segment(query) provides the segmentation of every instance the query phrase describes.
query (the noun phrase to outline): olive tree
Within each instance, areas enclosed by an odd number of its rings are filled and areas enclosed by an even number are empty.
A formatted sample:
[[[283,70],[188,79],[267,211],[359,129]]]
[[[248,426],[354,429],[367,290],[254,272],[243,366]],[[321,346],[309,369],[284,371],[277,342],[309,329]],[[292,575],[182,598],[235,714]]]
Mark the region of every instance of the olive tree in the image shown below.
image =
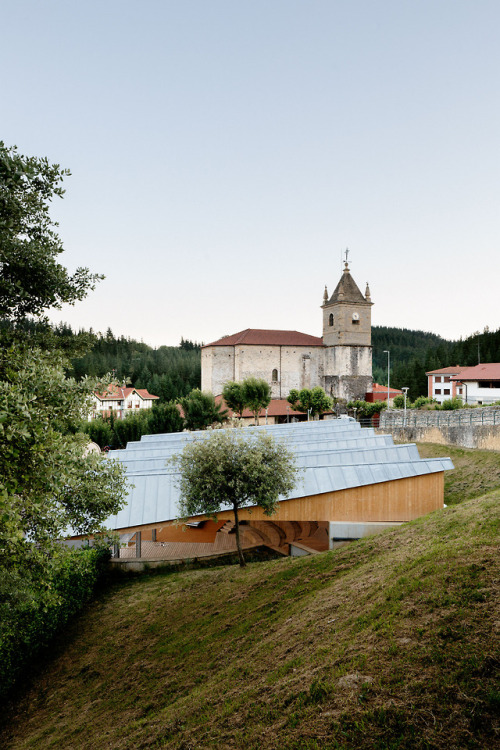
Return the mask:
[[[185,519],[194,515],[205,514],[214,516],[223,509],[231,508],[234,514],[237,547],[240,565],[245,565],[241,546],[238,509],[249,506],[260,506],[266,516],[275,514],[279,497],[290,493],[296,484],[298,472],[294,456],[284,444],[272,438],[269,434],[250,430],[231,429],[227,430],[214,430],[203,437],[186,445],[182,452],[173,458],[173,464],[179,472],[178,484],[180,491],[180,515]]]

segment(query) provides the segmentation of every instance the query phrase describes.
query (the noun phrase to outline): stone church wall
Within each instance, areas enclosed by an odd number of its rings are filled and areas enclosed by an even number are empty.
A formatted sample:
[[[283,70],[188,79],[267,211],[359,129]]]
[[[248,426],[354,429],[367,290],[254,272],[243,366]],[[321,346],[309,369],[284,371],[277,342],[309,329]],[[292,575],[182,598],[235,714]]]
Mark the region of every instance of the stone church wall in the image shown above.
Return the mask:
[[[202,371],[201,390],[211,392],[215,395],[221,394],[224,385],[227,381],[236,380],[235,376],[234,357],[234,346],[217,346],[202,349]]]
[[[361,346],[340,346],[325,349],[324,388],[327,394],[347,400],[364,399],[366,392],[371,389],[372,377],[372,352],[371,347]]]
[[[202,350],[202,390],[211,392],[215,395],[221,394],[224,384],[229,380],[240,382],[249,377],[263,379],[271,385],[272,398],[287,398],[291,389],[311,388],[322,383],[324,349],[321,347],[237,345],[224,347],[225,346],[208,347]],[[277,380],[273,381],[274,369]]]

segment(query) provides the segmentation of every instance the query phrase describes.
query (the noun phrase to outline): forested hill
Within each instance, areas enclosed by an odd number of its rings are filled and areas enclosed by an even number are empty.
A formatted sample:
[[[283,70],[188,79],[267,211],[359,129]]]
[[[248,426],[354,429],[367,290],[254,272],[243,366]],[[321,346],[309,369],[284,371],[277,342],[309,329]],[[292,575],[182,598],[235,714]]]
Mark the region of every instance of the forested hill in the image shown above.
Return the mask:
[[[132,385],[137,388],[145,388],[165,402],[176,399],[188,394],[194,388],[199,388],[201,383],[201,361],[200,352],[201,344],[182,339],[178,347],[164,346],[154,348],[142,342],[123,337],[115,337],[110,329],[104,334],[93,334],[94,343],[89,352],[82,357],[72,360],[72,374],[78,379],[86,375],[100,377],[111,372],[115,381]],[[67,336],[72,334],[70,326],[60,326],[55,329],[60,335]]]
[[[410,397],[413,399],[420,395],[427,395],[427,381],[425,372],[447,366],[473,366],[481,362],[500,362],[500,329],[491,333],[487,328],[482,333],[477,332],[464,339],[453,341],[446,340],[436,334],[406,329],[386,327],[373,327],[372,332],[373,360],[373,379],[382,384],[387,384],[387,355],[383,351],[390,350],[391,372],[391,385],[400,388],[407,385],[410,389]]]
[[[182,339],[178,347],[166,346],[155,348],[129,338],[116,337],[109,328],[105,334],[92,334],[94,343],[90,351],[84,356],[73,360],[73,374],[78,378],[88,375],[102,376],[110,371],[118,382],[127,382],[139,388],[146,388],[164,401],[178,398],[199,387],[201,382],[201,344]],[[426,371],[452,365],[472,366],[480,362],[500,362],[500,329],[494,332],[486,330],[457,341],[449,341],[434,333],[391,327],[374,326],[372,330],[373,360],[373,379],[382,384],[387,384],[387,356],[383,351],[390,350],[391,372],[391,384],[395,387],[409,386],[411,399],[427,394]],[[69,326],[61,325],[54,328],[54,332],[61,337],[77,336]]]

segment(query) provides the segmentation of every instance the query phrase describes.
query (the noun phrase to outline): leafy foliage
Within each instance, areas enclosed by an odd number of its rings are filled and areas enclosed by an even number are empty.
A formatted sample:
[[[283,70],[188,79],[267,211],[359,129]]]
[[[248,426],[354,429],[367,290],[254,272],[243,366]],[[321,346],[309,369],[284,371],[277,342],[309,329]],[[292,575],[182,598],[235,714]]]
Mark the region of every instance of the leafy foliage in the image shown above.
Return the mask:
[[[116,463],[108,461],[103,456],[87,452],[87,439],[81,434],[72,435],[67,428],[79,423],[93,386],[91,381],[77,381],[65,378],[62,362],[56,355],[35,351],[29,355],[24,351],[12,349],[0,352],[0,546],[3,552],[2,565],[16,560],[21,547],[31,559],[47,560],[47,553],[69,526],[77,533],[86,534],[97,530],[106,518],[120,508],[126,491],[122,471]]]
[[[169,433],[182,431],[184,427],[184,420],[181,415],[177,404],[171,402],[163,404],[156,404],[150,409],[138,411],[128,415],[123,419],[116,419],[113,414],[106,417],[99,416],[89,422],[84,422],[81,429],[102,449],[106,447],[111,448],[124,448],[129,441],[139,441],[143,435]]]
[[[33,658],[68,621],[90,598],[103,569],[103,562],[106,558],[106,551],[91,549],[72,551],[61,548],[52,556],[52,564],[45,573],[42,585],[37,571],[32,568],[25,569],[21,575],[19,568],[11,568],[3,574],[0,580],[0,700],[5,697],[15,681],[30,664]]]
[[[227,417],[227,410],[223,409],[221,404],[216,403],[213,394],[204,392],[198,389],[194,389],[189,395],[180,401],[184,413],[185,425],[186,429],[191,430],[202,430],[215,424],[221,424]]]
[[[347,402],[347,409],[356,409],[356,414],[358,418],[371,418],[374,414],[379,414],[382,410],[387,408],[387,402],[385,401],[368,402],[361,400],[356,400]]]
[[[79,267],[71,277],[63,266],[57,262],[57,257],[63,250],[62,244],[55,230],[58,224],[50,219],[49,204],[54,197],[62,197],[61,181],[70,172],[50,163],[46,158],[26,157],[19,154],[16,148],[10,148],[0,141],[0,314],[3,319],[18,321],[28,316],[41,316],[49,308],[60,308],[63,303],[73,303],[84,298],[102,277]]]
[[[59,184],[67,172],[43,159],[20,156],[15,148],[8,148],[0,141],[0,332],[3,345],[0,349],[0,611],[1,629],[0,664],[4,658],[8,671],[7,686],[24,658],[30,658],[36,647],[52,634],[62,619],[57,612],[72,613],[86,599],[75,581],[68,583],[68,578],[78,574],[76,559],[56,541],[71,528],[74,533],[85,535],[98,531],[106,518],[120,508],[126,492],[123,471],[118,464],[88,450],[88,438],[76,429],[89,408],[90,396],[98,383],[84,377],[79,382],[65,376],[66,354],[75,354],[90,337],[83,335],[73,339],[61,331],[61,336],[51,328],[44,316],[47,310],[82,299],[101,277],[81,267],[71,276],[56,259],[63,249],[48,211],[51,198],[64,194]]]
[[[242,416],[243,412],[247,405],[244,389],[244,384],[239,382],[229,381],[223,387],[222,396],[228,407],[240,417]]]
[[[281,443],[274,440],[269,434],[250,430],[231,429],[213,431],[203,438],[187,444],[182,453],[174,458],[174,464],[180,472],[179,484],[181,496],[180,513],[186,517],[201,514],[216,514],[225,505],[233,508],[240,565],[244,565],[239,532],[238,509],[250,505],[259,505],[267,516],[274,514],[279,496],[288,494],[295,485],[298,472],[293,454]]]
[[[444,400],[441,405],[441,409],[450,411],[451,410],[457,410],[463,407],[463,400],[458,397],[453,397],[455,398]]]
[[[312,389],[305,388],[299,391],[295,389],[291,390],[287,400],[295,410],[305,412],[310,412],[312,417],[323,413],[329,411],[333,408],[333,400],[327,396],[323,389],[319,386]]]
[[[246,405],[254,415],[256,425],[258,421],[258,416],[261,410],[267,408],[271,400],[271,388],[268,382],[262,379],[251,377],[244,380],[242,386],[244,400]]]

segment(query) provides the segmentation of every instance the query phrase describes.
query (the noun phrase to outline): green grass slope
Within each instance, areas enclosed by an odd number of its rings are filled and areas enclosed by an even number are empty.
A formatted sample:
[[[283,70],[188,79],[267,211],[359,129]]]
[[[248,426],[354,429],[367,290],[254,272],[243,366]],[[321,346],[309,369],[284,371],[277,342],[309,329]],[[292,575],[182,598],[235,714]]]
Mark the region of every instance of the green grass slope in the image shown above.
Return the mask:
[[[354,748],[494,748],[500,746],[498,717],[500,705],[498,632],[500,625],[499,596],[499,491],[433,514],[401,528],[335,551],[308,558],[278,560],[250,565],[244,570],[228,567],[138,578],[117,584],[93,603],[58,643],[52,659],[35,675],[23,698],[9,708],[0,742],[1,748],[132,748],[290,750]]]
[[[476,497],[500,487],[500,455],[496,451],[460,448],[456,446],[428,443],[418,443],[419,454],[423,458],[429,458],[440,457],[444,455],[448,456],[453,460],[454,470],[445,472],[445,503],[451,505]]]

